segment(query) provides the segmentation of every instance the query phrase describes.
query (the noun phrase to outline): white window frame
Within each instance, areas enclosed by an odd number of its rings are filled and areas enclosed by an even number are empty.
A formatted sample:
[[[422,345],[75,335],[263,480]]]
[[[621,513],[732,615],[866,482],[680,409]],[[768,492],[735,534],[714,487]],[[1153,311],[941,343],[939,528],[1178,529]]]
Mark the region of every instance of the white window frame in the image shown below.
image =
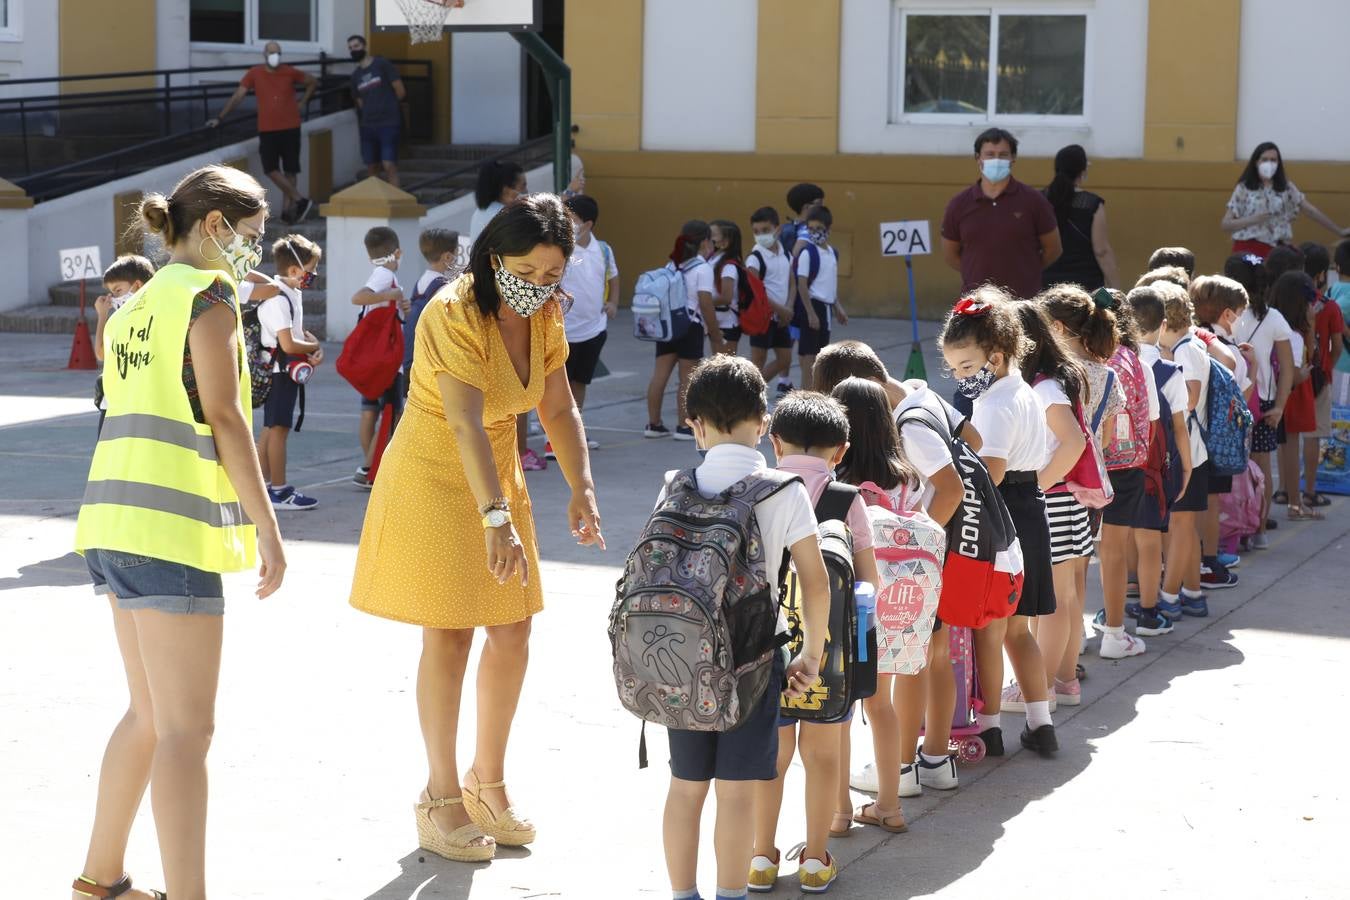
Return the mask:
[[[259,0],[244,0],[245,30],[243,43],[208,42],[194,41],[189,44],[191,48],[197,50],[236,51],[243,49],[260,49],[265,42],[277,39],[264,38],[259,35]],[[320,19],[322,3],[318,0],[309,0],[311,8],[311,23],[312,35],[310,39],[304,41],[288,40],[277,40],[282,51],[308,51],[317,52],[322,48],[319,38],[321,32]],[[191,26],[191,5],[189,1],[189,30]]]
[[[5,0],[6,14],[6,22],[0,26],[0,42],[16,43],[22,41],[22,17],[24,0]]]
[[[996,7],[906,7],[897,0],[892,7],[892,41],[890,75],[890,124],[946,125],[977,124],[1014,126],[1037,125],[1069,127],[1087,127],[1091,120],[1091,99],[1093,95],[1093,9],[1086,6]],[[1029,114],[1002,114],[997,112],[999,21],[1002,16],[1080,16],[1085,18],[1083,85],[1083,112],[1076,115]],[[989,77],[987,95],[988,106],[995,111],[980,115],[961,113],[909,113],[904,110],[907,26],[910,16],[987,16],[990,20]]]

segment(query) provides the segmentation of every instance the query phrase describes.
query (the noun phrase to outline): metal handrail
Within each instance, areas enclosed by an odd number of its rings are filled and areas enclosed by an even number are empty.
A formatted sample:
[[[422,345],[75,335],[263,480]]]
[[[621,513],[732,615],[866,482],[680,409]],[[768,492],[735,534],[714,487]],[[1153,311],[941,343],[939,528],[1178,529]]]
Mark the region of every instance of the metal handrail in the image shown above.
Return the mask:
[[[419,181],[405,181],[402,186],[403,190],[412,193],[429,188],[468,174],[475,173],[481,167],[490,162],[498,162],[517,155],[526,156],[535,149],[552,144],[554,139],[552,134],[539,137],[477,160],[468,161],[462,166],[430,176]]]

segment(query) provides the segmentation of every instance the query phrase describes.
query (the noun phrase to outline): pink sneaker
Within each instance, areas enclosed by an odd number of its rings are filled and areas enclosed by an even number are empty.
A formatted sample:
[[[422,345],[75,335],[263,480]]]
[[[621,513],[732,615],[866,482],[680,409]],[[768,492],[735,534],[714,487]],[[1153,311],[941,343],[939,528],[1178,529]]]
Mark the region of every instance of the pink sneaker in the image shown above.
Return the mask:
[[[541,457],[532,449],[527,449],[521,456],[521,463],[523,471],[541,471],[547,469],[547,461]]]
[[[1081,704],[1081,685],[1079,679],[1075,678],[1067,682],[1054,678],[1054,692],[1059,705],[1076,706]]]
[[[1013,680],[1003,691],[1001,697],[1001,709],[1012,712],[1024,712],[1026,701],[1019,683]],[[1050,711],[1054,712],[1057,708],[1057,701],[1055,692],[1050,692],[1048,698]]]

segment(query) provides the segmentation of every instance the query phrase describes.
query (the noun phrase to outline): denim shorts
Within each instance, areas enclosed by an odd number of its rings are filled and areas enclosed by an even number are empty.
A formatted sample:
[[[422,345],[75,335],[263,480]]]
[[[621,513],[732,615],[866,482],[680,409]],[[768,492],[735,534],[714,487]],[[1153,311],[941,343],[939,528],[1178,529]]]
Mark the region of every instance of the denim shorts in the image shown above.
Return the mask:
[[[757,709],[735,730],[722,733],[668,729],[671,769],[673,777],[688,781],[701,782],[714,780],[733,781],[773,781],[777,775],[778,736],[777,731],[780,696],[784,684],[785,668],[781,654],[776,654],[769,685]]]
[[[181,564],[119,551],[87,549],[85,555],[96,595],[114,595],[119,608],[125,610],[156,610],[169,613],[188,614],[222,615],[224,611],[223,589],[221,575]]]
[[[382,162],[397,162],[400,125],[393,124],[385,126],[360,126],[359,133],[362,159],[365,164],[372,165]]]

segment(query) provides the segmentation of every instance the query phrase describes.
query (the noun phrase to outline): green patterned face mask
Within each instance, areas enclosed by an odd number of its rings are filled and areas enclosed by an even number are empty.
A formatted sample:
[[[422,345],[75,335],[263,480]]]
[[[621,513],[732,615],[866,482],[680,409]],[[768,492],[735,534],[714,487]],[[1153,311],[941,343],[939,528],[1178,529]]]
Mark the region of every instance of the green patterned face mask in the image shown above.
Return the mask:
[[[256,240],[249,241],[235,231],[226,221],[226,226],[233,233],[233,238],[227,246],[222,246],[213,235],[211,239],[229,266],[236,281],[240,281],[261,262],[262,254],[260,242]]]

